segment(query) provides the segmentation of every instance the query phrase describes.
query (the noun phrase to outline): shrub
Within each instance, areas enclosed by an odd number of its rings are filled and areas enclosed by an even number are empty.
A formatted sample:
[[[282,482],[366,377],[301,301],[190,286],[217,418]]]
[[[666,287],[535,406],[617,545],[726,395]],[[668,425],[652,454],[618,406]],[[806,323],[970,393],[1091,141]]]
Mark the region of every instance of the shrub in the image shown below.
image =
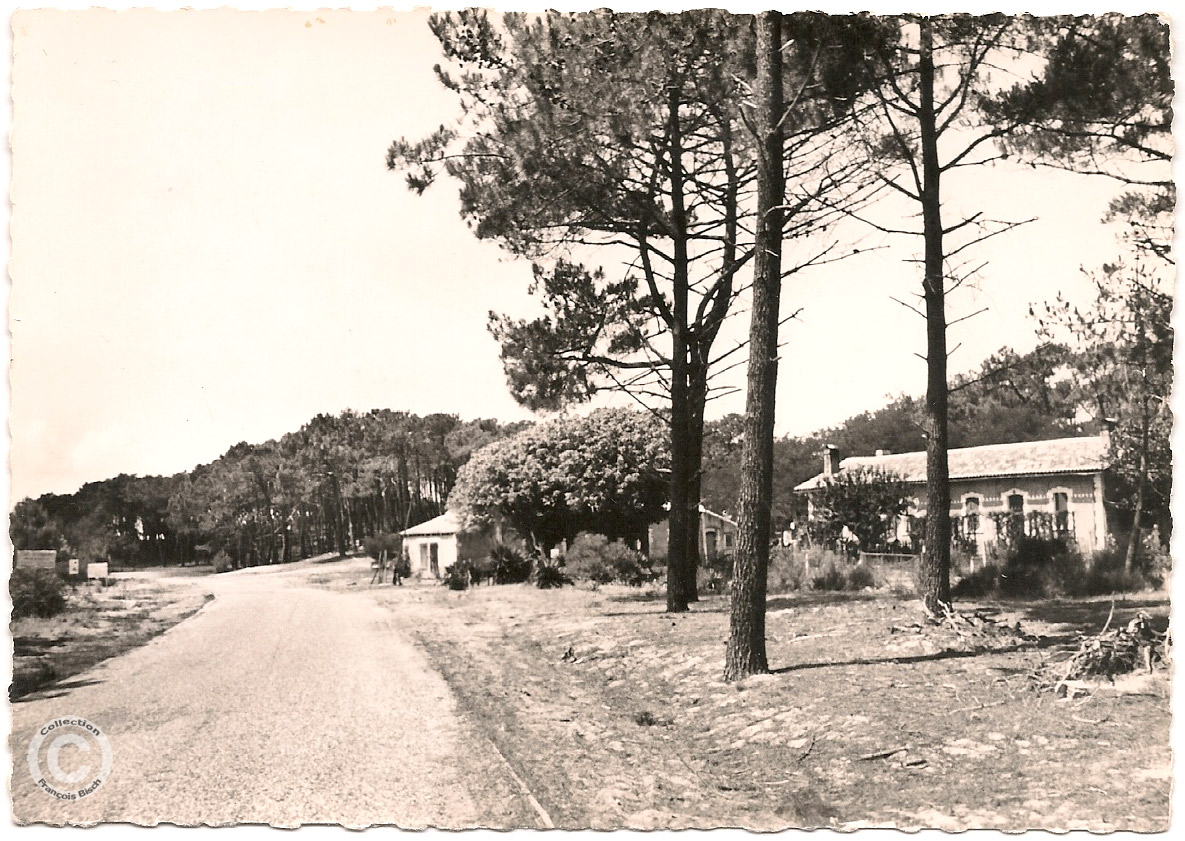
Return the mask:
[[[981,598],[997,594],[999,590],[1000,568],[992,563],[982,567],[974,573],[965,576],[951,587],[952,596],[959,598]]]
[[[848,571],[847,576],[847,585],[848,589],[857,591],[876,587],[876,580],[872,570],[865,564],[861,563]]]
[[[461,560],[446,568],[444,577],[442,583],[451,590],[460,591],[468,589],[470,585],[470,562]]]
[[[1017,540],[1003,564],[991,564],[959,581],[952,590],[953,596],[977,598],[997,596],[1011,598],[1034,599],[1058,595],[1071,596],[1105,595],[1117,592],[1132,592],[1161,586],[1164,580],[1155,573],[1129,572],[1123,570],[1123,556],[1113,552],[1096,553],[1088,562],[1075,548],[1058,539],[1025,538]]]
[[[234,568],[233,560],[225,550],[221,550],[213,557],[212,562],[213,568],[215,573],[225,572]]]
[[[500,543],[494,546],[490,553],[490,559],[492,563],[492,572],[495,582],[499,584],[520,583],[527,581],[531,572],[531,560],[510,544]]]
[[[63,590],[63,581],[54,570],[18,568],[13,570],[9,586],[13,607],[12,616],[13,620],[33,616],[47,619],[65,610],[66,602]]]
[[[802,590],[806,582],[807,570],[806,558],[813,552],[817,554],[819,550],[809,550],[805,553],[779,547],[771,550],[767,579],[767,590],[771,593],[781,593]]]
[[[402,536],[397,533],[380,533],[363,538],[362,543],[363,550],[366,555],[376,560],[384,556],[389,560],[399,557],[401,552],[402,544]]]
[[[1085,596],[1106,595],[1118,592],[1135,592],[1148,589],[1156,589],[1163,585],[1164,578],[1156,568],[1128,571],[1124,569],[1124,556],[1122,552],[1114,551],[1097,552],[1090,560],[1089,568],[1083,571],[1075,580],[1066,582],[1068,594]]]
[[[536,572],[536,584],[541,589],[552,589],[559,588],[566,584],[571,584],[572,582],[560,567],[548,564],[541,564]]]
[[[648,572],[641,555],[623,543],[610,541],[603,535],[582,532],[573,542],[565,555],[564,568],[573,578],[592,581],[601,584],[617,581],[637,586],[644,581]]]
[[[812,589],[823,591],[841,591],[847,588],[847,577],[844,571],[833,561],[811,579]]]

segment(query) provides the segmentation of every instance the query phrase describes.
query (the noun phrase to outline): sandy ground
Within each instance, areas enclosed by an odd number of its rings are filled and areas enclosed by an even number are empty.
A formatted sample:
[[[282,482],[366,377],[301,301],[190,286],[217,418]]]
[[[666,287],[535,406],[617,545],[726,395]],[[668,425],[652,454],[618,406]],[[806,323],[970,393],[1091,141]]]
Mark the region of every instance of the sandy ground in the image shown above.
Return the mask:
[[[890,596],[813,596],[772,598],[767,628],[773,673],[728,686],[721,679],[728,604],[721,596],[704,599],[689,615],[667,616],[661,602],[629,588],[540,590],[518,586],[478,588],[464,593],[388,587],[377,594],[400,626],[413,635],[560,826],[600,828],[858,826],[1024,829],[1164,830],[1168,824],[1171,771],[1168,682],[1165,670],[1095,686],[1093,695],[1067,700],[1034,689],[1029,674],[1073,643],[1076,630],[1099,630],[1110,606],[1105,600],[985,606],[987,614],[1041,636],[1040,645],[1018,649],[1007,636],[993,643],[911,630],[918,616],[914,603]],[[1117,605],[1116,621],[1125,621],[1142,609],[1167,622],[1167,597],[1128,600]],[[345,576],[324,581],[325,586],[359,587]]]
[[[155,577],[117,577],[107,586],[95,581],[67,586],[67,609],[57,616],[49,618],[28,617],[13,621],[10,628],[14,642],[13,681],[9,693],[10,699],[17,699],[48,684],[67,679],[105,660],[137,647],[198,611],[210,597],[208,589],[192,578],[176,580]]]
[[[1018,637],[969,641],[935,631],[917,632],[915,604],[889,595],[825,595],[771,598],[767,630],[773,674],[730,685],[721,680],[728,602],[709,596],[687,615],[667,616],[656,592],[619,587],[541,591],[528,586],[482,587],[459,593],[428,583],[372,585],[365,558],[249,570],[196,580],[216,596],[203,610],[144,646],[14,704],[14,810],[19,822],[340,823],[350,825],[614,828],[864,826],[1023,829],[1164,830],[1168,823],[1170,771],[1168,682],[1164,670],[1095,686],[1091,695],[1066,700],[1035,689],[1029,675],[1073,643],[1076,631],[1100,629],[1110,606],[1105,600],[981,606],[986,614],[1042,638],[1018,649]],[[41,724],[63,714],[82,715],[104,726],[114,751],[113,773],[98,792],[76,803],[60,803],[35,788],[24,763],[27,746]],[[1145,609],[1164,627],[1167,596],[1119,602],[1116,622]]]
[[[264,822],[287,826],[324,822],[358,826],[389,822],[403,827],[536,826],[538,818],[496,750],[457,712],[450,689],[392,622],[390,613],[368,598],[303,586],[312,564],[302,568],[230,573],[205,580],[216,597],[203,611],[143,646],[13,705],[13,808],[17,822],[86,823],[105,821],[200,823]],[[37,788],[26,767],[26,753],[34,734],[47,722],[65,715],[85,717],[105,730],[113,752],[112,774],[95,793],[73,803],[56,800]],[[58,756],[67,773],[94,756],[67,748]]]

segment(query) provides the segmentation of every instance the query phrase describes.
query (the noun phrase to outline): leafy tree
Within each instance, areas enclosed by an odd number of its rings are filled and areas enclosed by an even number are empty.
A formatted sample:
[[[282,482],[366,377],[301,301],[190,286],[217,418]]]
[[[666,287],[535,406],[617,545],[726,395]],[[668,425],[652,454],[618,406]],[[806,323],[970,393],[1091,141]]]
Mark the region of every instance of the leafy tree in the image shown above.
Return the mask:
[[[461,470],[449,502],[468,528],[491,526],[504,519],[546,556],[562,541],[571,541],[581,531],[595,532],[613,538],[644,540],[647,527],[665,516],[666,487],[662,474],[669,464],[669,455],[659,422],[644,413],[603,408],[585,417],[562,418],[528,429],[478,450]]]
[[[457,93],[465,109],[461,123],[415,143],[397,141],[388,152],[388,166],[409,169],[408,185],[421,192],[443,171],[461,182],[462,212],[479,236],[495,238],[511,252],[536,259],[534,288],[546,314],[530,321],[491,315],[513,395],[531,408],[555,408],[607,389],[623,389],[669,421],[671,529],[668,611],[685,610],[694,592],[703,420],[713,369],[736,349],[713,350],[719,331],[740,288],[739,273],[753,256],[752,184],[756,167],[739,94],[752,74],[751,20],[715,10],[672,15],[581,14],[507,15],[498,27],[481,11],[433,17],[431,25],[456,73],[437,69],[443,85]],[[822,225],[833,212],[814,199],[826,192],[840,206],[865,187],[850,156],[828,146],[821,133],[859,76],[845,46],[829,41],[834,20],[821,15],[796,16],[793,85],[807,117],[786,126],[788,168],[795,177],[794,199],[786,207],[787,229],[800,236]],[[628,265],[620,279],[571,259],[573,251],[601,247]],[[827,259],[826,246],[802,262],[802,266]]]
[[[824,480],[819,490],[813,493],[814,518],[812,522],[813,538],[823,541],[838,540],[845,525],[858,538],[862,547],[869,548],[884,547],[888,541],[887,534],[896,517],[906,512],[911,493],[907,484],[896,474],[876,468],[843,470]]]
[[[1010,348],[1002,348],[983,362],[977,372],[955,376],[951,382],[950,417],[952,446],[963,447],[1050,439],[1081,434],[1080,424],[1076,420],[1079,406],[1072,395],[1073,389],[1069,351],[1060,344],[1047,343],[1026,354],[1018,354]]]
[[[1089,307],[1078,308],[1062,297],[1046,307],[1038,322],[1046,334],[1068,336],[1074,344],[1075,396],[1099,418],[1114,418],[1109,459],[1119,482],[1111,502],[1130,516],[1132,527],[1125,555],[1125,568],[1130,572],[1137,563],[1142,524],[1149,518],[1158,523],[1166,540],[1171,529],[1168,506],[1172,487],[1172,413],[1170,403],[1173,377],[1172,274],[1161,261],[1149,261],[1138,256],[1130,263],[1109,264],[1090,274],[1095,294]]]
[[[60,526],[54,520],[43,504],[31,499],[24,499],[17,503],[10,516],[10,537],[15,550],[55,550],[61,547],[62,539]]]
[[[423,418],[404,412],[377,410],[364,414],[347,411],[338,416],[322,415],[280,439],[259,444],[238,443],[215,461],[171,477],[123,475],[85,485],[77,493],[22,501],[14,514],[14,537],[23,542],[43,542],[50,537],[42,531],[48,524],[75,555],[95,559],[109,558],[129,565],[197,562],[222,552],[227,568],[283,562],[341,548],[369,535],[391,533],[441,513],[458,469],[474,448],[521,427],[517,423],[505,427],[492,420],[464,422],[452,415],[432,415]]]

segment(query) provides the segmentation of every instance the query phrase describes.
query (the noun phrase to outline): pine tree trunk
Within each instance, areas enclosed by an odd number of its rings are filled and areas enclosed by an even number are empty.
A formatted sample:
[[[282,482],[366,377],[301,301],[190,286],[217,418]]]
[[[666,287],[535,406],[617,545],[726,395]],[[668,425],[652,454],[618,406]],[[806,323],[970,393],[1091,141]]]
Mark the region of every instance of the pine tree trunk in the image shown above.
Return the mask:
[[[919,83],[920,87],[919,121],[922,162],[922,203],[924,242],[924,295],[927,332],[927,388],[924,411],[927,436],[926,459],[927,483],[925,545],[919,571],[919,589],[925,609],[938,615],[950,608],[950,493],[948,451],[948,397],[943,236],[941,216],[940,168],[937,145],[937,114],[934,101],[935,78],[932,23],[924,16],[920,23]]]
[[[1125,555],[1124,568],[1126,573],[1131,573],[1135,567],[1141,539],[1140,521],[1143,513],[1147,468],[1145,453],[1141,453],[1139,473],[1137,477],[1136,495],[1134,505],[1132,526]]]
[[[702,495],[702,473],[704,418],[707,395],[707,366],[699,356],[702,351],[701,346],[697,343],[689,353],[691,359],[689,375],[690,388],[691,414],[688,431],[688,442],[690,469],[688,545],[685,590],[689,603],[698,602],[698,573],[702,560],[700,553],[703,530],[701,525],[700,502]]]
[[[730,682],[753,674],[769,672],[765,640],[766,599],[772,501],[773,437],[778,360],[778,332],[781,282],[782,209],[784,198],[782,111],[781,15],[777,12],[762,12],[757,21],[757,73],[755,83],[755,122],[760,132],[757,219],[745,419],[737,553],[734,568],[729,636],[726,653],[724,678]]]
[[[682,150],[680,116],[681,97],[678,80],[669,82],[668,131],[670,158],[671,219],[674,230],[673,242],[672,339],[671,384],[671,466],[667,588],[667,612],[684,612],[688,610],[688,572],[694,547],[690,540],[690,507],[699,503],[690,498],[693,481],[689,432],[693,416],[689,388],[688,351],[688,308],[689,288],[686,228],[687,219],[683,201],[684,177],[682,166]]]

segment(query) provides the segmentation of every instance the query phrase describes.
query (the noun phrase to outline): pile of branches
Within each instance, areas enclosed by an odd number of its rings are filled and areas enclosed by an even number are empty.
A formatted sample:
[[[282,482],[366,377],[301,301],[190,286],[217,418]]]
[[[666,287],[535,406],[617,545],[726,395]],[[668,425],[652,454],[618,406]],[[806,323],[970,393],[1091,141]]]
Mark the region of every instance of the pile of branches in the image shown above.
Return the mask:
[[[1037,637],[1024,631],[1019,622],[1010,625],[995,619],[980,610],[970,613],[957,611],[947,605],[941,613],[926,613],[923,619],[905,626],[892,626],[889,632],[893,634],[916,634],[942,637],[946,648],[973,651],[1008,650],[1035,645],[1039,641]]]
[[[1051,685],[1055,693],[1072,692],[1071,682],[1102,676],[1113,682],[1116,676],[1131,673],[1141,668],[1151,673],[1157,664],[1163,664],[1167,653],[1168,635],[1155,630],[1148,615],[1141,612],[1124,627],[1110,628],[1114,607],[1102,631],[1094,635],[1080,635],[1078,649],[1065,661],[1046,663],[1045,674],[1058,679]]]

